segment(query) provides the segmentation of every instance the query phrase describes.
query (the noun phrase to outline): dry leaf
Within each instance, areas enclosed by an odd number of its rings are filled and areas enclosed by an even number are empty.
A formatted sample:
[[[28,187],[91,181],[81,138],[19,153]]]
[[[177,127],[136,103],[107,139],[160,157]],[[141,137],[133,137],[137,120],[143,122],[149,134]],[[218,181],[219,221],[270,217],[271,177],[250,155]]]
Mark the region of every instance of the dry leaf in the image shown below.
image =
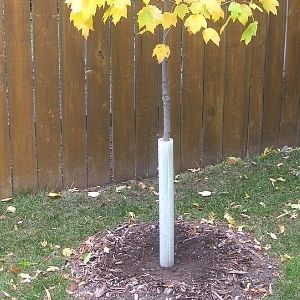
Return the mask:
[[[19,274],[21,272],[20,268],[16,266],[12,266],[9,271],[15,274]]]
[[[199,192],[197,193],[203,197],[210,197],[212,194],[212,192],[208,191],[201,191],[203,192]]]
[[[41,242],[42,247],[46,247],[48,243],[45,239],[44,241]]]
[[[69,248],[64,248],[62,251],[63,256],[70,257],[73,253],[73,249]]]
[[[242,161],[241,158],[233,157],[229,157],[227,158],[227,162],[229,165],[233,165],[241,162]]]
[[[100,192],[88,192],[88,196],[94,198],[98,197],[100,194]]]
[[[49,290],[44,286],[45,292],[46,292],[47,300],[52,300],[51,297]]]
[[[8,202],[14,199],[11,197],[9,198],[5,198],[0,200],[2,202]]]
[[[32,280],[33,279],[29,274],[25,273],[21,273],[17,275],[21,278],[21,283],[30,283]]]
[[[127,187],[126,185],[122,185],[117,187],[116,188],[116,192],[118,192],[118,193],[128,188]]]
[[[135,223],[136,221],[136,216],[133,212],[129,212],[128,214],[129,218],[129,223]]]
[[[108,254],[110,252],[110,248],[106,247],[104,247],[103,252]]]
[[[233,227],[237,224],[236,223],[234,219],[230,214],[226,212],[224,216],[224,217],[227,221],[230,226],[228,227]]]
[[[55,272],[61,270],[57,267],[55,266],[49,266],[46,271],[49,272]]]
[[[139,188],[140,186],[142,189],[146,189],[147,187],[143,182],[139,182],[138,186],[139,184]]]
[[[7,216],[1,215],[0,216],[0,221],[4,220],[6,217]]]
[[[11,206],[7,207],[7,212],[11,213],[15,213],[16,212],[16,208],[14,206]]]
[[[62,197],[62,194],[53,192],[50,192],[48,195],[48,197],[52,199],[56,199]]]
[[[285,231],[285,226],[283,225],[279,225],[279,229],[281,234],[283,234]]]
[[[287,254],[282,255],[280,256],[281,260],[281,262],[283,262],[287,260],[293,259],[293,257]]]
[[[300,210],[300,204],[292,204],[290,205],[292,209]]]
[[[265,249],[267,251],[271,249],[271,245],[269,244],[268,244],[262,248]]]
[[[277,240],[277,238],[276,234],[272,233],[267,233],[273,240]]]

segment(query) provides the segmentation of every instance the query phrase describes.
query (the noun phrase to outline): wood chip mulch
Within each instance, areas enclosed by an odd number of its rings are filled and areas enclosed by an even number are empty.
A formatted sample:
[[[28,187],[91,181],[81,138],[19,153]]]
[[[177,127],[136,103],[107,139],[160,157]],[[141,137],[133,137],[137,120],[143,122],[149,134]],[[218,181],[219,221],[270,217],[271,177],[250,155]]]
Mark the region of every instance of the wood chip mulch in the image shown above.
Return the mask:
[[[158,223],[122,225],[113,232],[105,232],[89,238],[82,245],[68,262],[73,280],[67,291],[70,296],[77,299],[124,300],[168,300],[187,299],[220,300],[246,300],[262,299],[272,293],[272,278],[275,271],[272,261],[262,250],[260,245],[252,238],[248,234],[235,231],[224,226],[211,224],[203,224],[195,222],[176,222],[175,229],[176,234],[175,249],[175,266],[170,269],[160,268],[158,261],[159,256]],[[89,262],[83,264],[83,258],[86,253],[91,253]]]

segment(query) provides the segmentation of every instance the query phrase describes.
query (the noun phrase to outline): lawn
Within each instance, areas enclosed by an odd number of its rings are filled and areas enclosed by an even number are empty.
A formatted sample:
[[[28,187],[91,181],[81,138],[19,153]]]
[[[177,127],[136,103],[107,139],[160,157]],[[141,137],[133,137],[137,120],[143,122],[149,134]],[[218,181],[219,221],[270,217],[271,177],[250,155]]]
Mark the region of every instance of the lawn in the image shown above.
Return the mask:
[[[49,198],[46,191],[37,194],[21,193],[9,202],[0,202],[0,299],[24,299],[28,300],[41,299],[63,300],[68,298],[66,290],[70,283],[68,270],[65,266],[66,257],[62,254],[65,248],[75,249],[84,239],[102,230],[108,229],[134,218],[138,222],[154,220],[158,218],[157,185],[156,179],[148,179],[141,182],[127,182],[127,188],[111,186],[104,189],[97,198],[88,197],[86,192],[64,191],[59,198]],[[300,300],[300,211],[297,206],[291,207],[291,204],[300,204],[300,148],[288,153],[269,151],[265,155],[243,161],[235,160],[227,161],[200,171],[195,170],[176,176],[176,214],[178,219],[193,220],[209,219],[225,223],[224,214],[228,213],[235,219],[236,225],[241,230],[251,232],[271,256],[280,262],[281,268],[270,300]],[[212,196],[203,197],[197,192],[212,191]],[[16,208],[16,212],[7,212],[9,206]]]

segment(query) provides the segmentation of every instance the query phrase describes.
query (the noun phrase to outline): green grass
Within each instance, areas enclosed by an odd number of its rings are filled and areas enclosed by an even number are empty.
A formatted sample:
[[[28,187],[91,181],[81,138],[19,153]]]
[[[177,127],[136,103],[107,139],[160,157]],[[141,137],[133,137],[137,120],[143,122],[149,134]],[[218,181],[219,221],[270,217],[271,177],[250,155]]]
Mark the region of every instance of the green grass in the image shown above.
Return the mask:
[[[0,202],[0,215],[5,215],[5,219],[0,221],[0,300],[2,290],[18,299],[32,300],[37,299],[47,299],[45,289],[48,289],[53,300],[63,300],[68,298],[65,292],[68,284],[68,270],[63,269],[65,260],[62,254],[64,247],[76,248],[85,238],[107,228],[112,228],[118,224],[127,221],[129,212],[134,212],[138,221],[147,221],[157,219],[158,196],[149,190],[132,183],[131,188],[120,193],[115,193],[115,187],[110,187],[96,199],[90,198],[83,193],[63,192],[63,197],[56,199],[47,198],[47,193],[30,194],[22,192],[11,201],[6,203]],[[279,260],[281,255],[287,254],[293,257],[283,263],[275,286],[274,293],[269,299],[276,300],[300,300],[300,217],[296,211],[293,219],[290,213],[277,220],[284,210],[292,211],[288,204],[300,202],[300,177],[294,174],[300,170],[300,150],[296,149],[288,155],[281,153],[273,153],[265,158],[261,157],[231,165],[225,162],[196,173],[186,172],[178,177],[176,203],[177,216],[186,219],[196,219],[207,218],[213,213],[218,221],[225,222],[223,217],[225,212],[231,213],[238,225],[244,225],[246,230],[252,233],[263,245],[270,244],[272,248],[267,252]],[[16,271],[29,274],[34,277],[39,270],[39,275],[29,283],[21,283]],[[204,190],[215,192],[211,197],[203,198],[197,193]],[[57,266],[62,270],[51,273],[45,270],[50,266]],[[144,180],[145,185],[157,188],[155,180]],[[284,182],[277,181],[273,188],[270,178],[285,178]],[[9,205],[16,207],[16,213],[8,213],[6,210]],[[273,241],[267,233],[275,233],[279,239]],[[280,234],[278,227],[285,224],[285,234]],[[47,241],[45,248],[40,242]],[[248,217],[240,216],[245,213]]]

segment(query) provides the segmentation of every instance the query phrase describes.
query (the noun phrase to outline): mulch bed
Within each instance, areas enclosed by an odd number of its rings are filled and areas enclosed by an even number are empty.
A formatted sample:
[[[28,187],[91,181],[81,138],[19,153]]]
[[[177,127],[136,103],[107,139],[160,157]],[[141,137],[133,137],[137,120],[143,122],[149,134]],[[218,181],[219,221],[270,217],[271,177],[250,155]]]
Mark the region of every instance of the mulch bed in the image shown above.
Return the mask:
[[[266,254],[262,252],[261,245],[247,234],[230,229],[224,226],[213,224],[202,224],[198,222],[176,222],[175,229],[176,234],[175,249],[175,267],[168,269],[160,268],[158,260],[159,256],[158,223],[142,224],[126,224],[119,227],[113,232],[107,232],[88,238],[68,263],[71,270],[73,282],[68,289],[68,294],[78,299],[143,300],[168,300],[183,299],[224,300],[261,299],[271,293],[271,283],[274,270],[272,262]],[[91,251],[91,257],[87,264],[83,264],[83,255]]]

